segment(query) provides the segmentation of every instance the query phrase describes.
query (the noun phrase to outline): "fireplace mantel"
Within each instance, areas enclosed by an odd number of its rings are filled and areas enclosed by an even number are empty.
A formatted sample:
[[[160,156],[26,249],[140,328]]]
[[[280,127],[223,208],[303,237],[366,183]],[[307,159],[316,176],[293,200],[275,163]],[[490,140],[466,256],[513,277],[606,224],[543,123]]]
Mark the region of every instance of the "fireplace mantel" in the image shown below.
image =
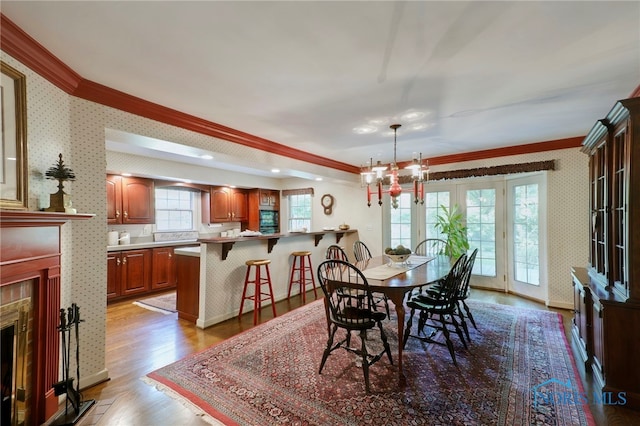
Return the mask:
[[[0,210],[0,291],[9,290],[11,285],[27,280],[34,281],[32,374],[29,424],[38,425],[43,423],[55,414],[58,408],[57,399],[51,385],[59,380],[59,338],[57,330],[60,306],[60,260],[61,252],[60,229],[65,223],[75,220],[86,220],[96,216],[92,214],[71,214],[47,212]]]
[[[89,219],[95,216],[94,214],[71,214],[50,212],[38,211],[3,210],[2,210],[0,210],[0,224],[2,227],[9,226],[17,226],[18,223],[25,224],[21,226],[40,226],[61,225],[72,220],[84,220]]]

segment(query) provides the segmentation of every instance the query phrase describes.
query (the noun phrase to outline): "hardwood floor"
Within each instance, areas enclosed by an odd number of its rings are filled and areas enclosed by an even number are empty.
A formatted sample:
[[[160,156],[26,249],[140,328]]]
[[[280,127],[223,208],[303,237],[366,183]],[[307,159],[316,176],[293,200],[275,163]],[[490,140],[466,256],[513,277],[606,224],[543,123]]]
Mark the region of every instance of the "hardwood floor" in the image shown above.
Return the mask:
[[[81,426],[98,425],[204,425],[208,424],[179,402],[140,379],[148,373],[192,353],[197,352],[252,327],[252,312],[240,319],[234,318],[203,330],[188,322],[177,319],[177,314],[165,315],[138,307],[129,300],[109,305],[107,311],[107,341],[106,362],[110,377],[109,381],[83,390],[83,398],[96,400],[96,404],[80,422]],[[640,412],[617,407],[594,405],[591,410],[598,425],[640,425]],[[535,302],[502,293],[473,289],[472,298],[481,301],[556,311]],[[279,315],[301,305],[300,296],[287,301],[278,302],[276,306]],[[590,375],[585,375],[584,367],[576,363],[587,392],[591,394],[594,390]],[[563,316],[566,335],[570,342],[571,311],[560,311]],[[269,309],[264,309],[260,321],[266,321],[272,317]],[[307,295],[307,303],[316,299],[310,291]]]

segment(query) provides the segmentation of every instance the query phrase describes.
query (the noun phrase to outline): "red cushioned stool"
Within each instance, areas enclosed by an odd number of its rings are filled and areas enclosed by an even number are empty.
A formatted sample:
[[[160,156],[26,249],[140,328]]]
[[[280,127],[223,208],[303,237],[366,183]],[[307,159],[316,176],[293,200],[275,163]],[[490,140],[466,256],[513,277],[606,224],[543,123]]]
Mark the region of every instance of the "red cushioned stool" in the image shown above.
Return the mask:
[[[245,300],[254,300],[254,325],[257,324],[258,316],[261,309],[261,305],[262,301],[270,300],[273,313],[273,316],[276,317],[275,301],[273,297],[273,293],[269,268],[270,260],[266,259],[262,259],[258,260],[249,260],[245,262],[247,268],[239,314],[239,319],[242,315]],[[252,295],[247,295],[247,289],[252,283],[254,286],[254,291]],[[255,269],[253,281],[250,278],[252,267]],[[262,291],[262,286],[265,285],[268,287],[268,291]],[[266,275],[262,275],[262,266],[265,269]]]
[[[315,297],[318,298],[311,260],[311,251],[297,251],[292,253],[293,260],[288,292],[288,298],[290,298],[291,291],[294,284],[299,284],[299,290],[303,300],[303,303],[306,303],[306,288],[307,284],[312,284]],[[297,279],[293,278],[297,271]]]

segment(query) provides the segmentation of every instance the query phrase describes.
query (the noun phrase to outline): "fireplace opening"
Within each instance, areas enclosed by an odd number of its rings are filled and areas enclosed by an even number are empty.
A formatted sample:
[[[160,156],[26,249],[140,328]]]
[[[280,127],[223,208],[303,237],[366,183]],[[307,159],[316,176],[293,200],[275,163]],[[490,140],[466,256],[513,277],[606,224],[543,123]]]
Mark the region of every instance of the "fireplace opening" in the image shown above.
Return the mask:
[[[31,322],[30,320],[31,298],[26,298],[14,302],[2,305],[0,309],[0,344],[1,400],[0,425],[5,426],[19,426],[28,424],[30,415],[29,410],[29,401],[31,393],[30,386],[30,360],[31,354],[30,333]]]

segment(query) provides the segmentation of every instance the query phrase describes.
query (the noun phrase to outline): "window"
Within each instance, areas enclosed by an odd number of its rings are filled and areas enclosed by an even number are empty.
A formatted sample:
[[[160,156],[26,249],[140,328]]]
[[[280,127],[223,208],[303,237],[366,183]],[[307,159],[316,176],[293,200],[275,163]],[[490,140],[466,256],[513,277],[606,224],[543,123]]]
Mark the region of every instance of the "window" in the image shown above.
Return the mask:
[[[194,191],[181,188],[156,188],[155,193],[156,225],[156,231],[175,231],[194,230]]]
[[[497,277],[496,234],[496,190],[492,188],[483,188],[481,189],[470,189],[466,191],[466,221],[468,230],[467,233],[469,244],[471,249],[478,248],[478,252],[473,270],[473,274],[493,277]]]
[[[413,194],[406,192],[404,192],[399,195],[398,209],[390,208],[390,247],[393,248],[402,245],[407,248],[413,249],[412,240],[412,216]]]
[[[539,237],[538,233],[539,217],[539,207],[538,184],[531,184],[527,185],[518,185],[513,187],[513,238],[514,280],[533,285],[539,285]]]
[[[289,210],[288,214],[289,230],[297,230],[303,228],[311,229],[311,219],[312,213],[311,198],[311,194],[296,194],[294,195],[288,195],[288,206]]]
[[[425,197],[425,238],[434,238],[441,239],[446,241],[447,237],[441,233],[439,229],[435,227],[438,215],[443,213],[441,206],[450,207],[450,191],[440,191],[438,192],[428,192]]]

